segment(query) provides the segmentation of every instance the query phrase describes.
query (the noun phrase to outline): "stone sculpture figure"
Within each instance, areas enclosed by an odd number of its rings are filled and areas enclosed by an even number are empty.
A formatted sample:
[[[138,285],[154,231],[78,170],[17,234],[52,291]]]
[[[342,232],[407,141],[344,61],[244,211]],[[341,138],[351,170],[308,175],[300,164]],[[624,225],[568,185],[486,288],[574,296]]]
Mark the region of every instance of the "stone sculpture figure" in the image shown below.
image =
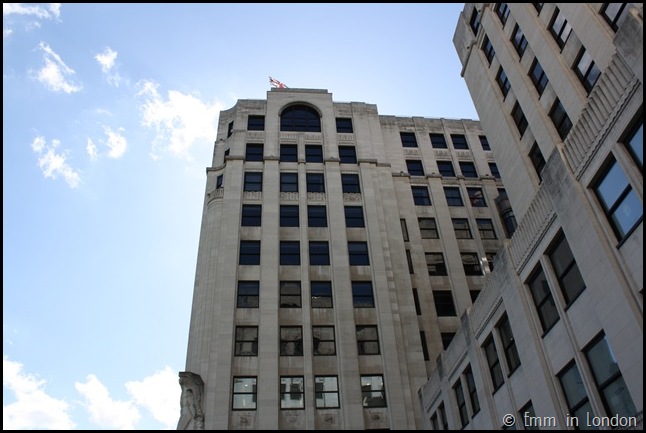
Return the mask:
[[[202,399],[204,387],[204,383],[199,374],[188,372],[179,372],[179,383],[181,387],[181,393],[180,402],[181,410],[180,417],[177,428],[179,430],[204,430],[204,414],[202,408]]]

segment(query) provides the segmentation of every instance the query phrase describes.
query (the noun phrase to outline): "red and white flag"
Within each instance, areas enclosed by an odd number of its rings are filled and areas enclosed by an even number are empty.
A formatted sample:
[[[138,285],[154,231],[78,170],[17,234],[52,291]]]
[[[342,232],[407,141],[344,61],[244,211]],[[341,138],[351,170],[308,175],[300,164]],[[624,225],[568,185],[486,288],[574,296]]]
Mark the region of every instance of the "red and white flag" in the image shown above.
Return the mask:
[[[285,84],[275,79],[270,76],[269,79],[269,80],[271,87],[278,88],[288,88]]]

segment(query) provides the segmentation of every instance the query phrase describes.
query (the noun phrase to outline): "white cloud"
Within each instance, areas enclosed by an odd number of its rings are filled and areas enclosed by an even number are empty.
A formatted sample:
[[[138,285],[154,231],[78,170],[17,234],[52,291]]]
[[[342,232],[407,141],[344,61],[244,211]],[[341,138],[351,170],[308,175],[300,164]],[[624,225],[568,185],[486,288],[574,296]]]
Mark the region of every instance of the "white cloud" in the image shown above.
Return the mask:
[[[106,76],[108,83],[118,88],[121,78],[118,72],[113,70],[118,53],[109,47],[105,47],[107,48],[101,53],[96,54],[95,58],[101,66],[103,72]]]
[[[88,138],[87,141],[86,150],[89,156],[91,161],[96,161],[98,157],[98,151],[96,147],[90,138]]]
[[[71,80],[75,73],[75,71],[65,64],[60,56],[51,49],[50,46],[43,42],[40,42],[39,47],[44,53],[44,58],[45,64],[37,73],[36,78],[47,87],[51,90],[57,92],[74,93],[81,90],[82,86],[75,84]]]
[[[56,179],[59,175],[62,176],[71,188],[76,188],[80,183],[81,179],[78,171],[74,170],[66,161],[68,156],[69,150],[65,150],[61,152],[56,152],[61,142],[53,138],[50,145],[47,145],[46,141],[42,136],[38,136],[34,140],[31,145],[33,151],[39,156],[38,161],[38,165],[46,178]]]
[[[43,429],[68,430],[75,427],[68,414],[69,406],[67,402],[49,396],[44,389],[46,382],[22,371],[23,365],[17,362],[11,361],[3,354],[3,387],[13,392],[16,400],[12,403],[5,405],[3,400],[3,430],[30,429]]]
[[[168,429],[174,429],[177,425],[180,414],[180,401],[181,389],[178,383],[178,374],[169,367],[167,365],[163,370],[159,371],[148,377],[140,381],[132,381],[125,384],[129,394],[133,397],[136,404],[149,410],[153,417],[164,425]]]
[[[89,413],[91,421],[102,428],[115,429],[134,429],[134,426],[141,417],[138,410],[132,401],[116,401],[111,398],[107,389],[93,374],[87,376],[86,383],[75,383],[75,389],[86,399],[83,405]]]
[[[189,150],[200,140],[210,144],[215,139],[219,113],[223,108],[222,103],[216,101],[212,103],[204,102],[197,97],[172,90],[168,92],[168,96],[166,100],[159,94],[157,84],[147,79],[139,83],[140,90],[137,95],[145,101],[140,107],[142,118],[141,122],[143,126],[154,128],[156,133],[151,154],[152,158],[158,158],[158,149],[190,160]]]
[[[110,158],[117,159],[121,157],[125,153],[127,146],[127,141],[123,136],[106,126],[104,130],[107,136],[107,140],[106,144],[109,148],[108,155]],[[123,128],[119,128],[118,132],[119,131],[123,131]]]
[[[60,14],[61,3],[54,3],[46,4],[48,7],[44,7],[37,5],[27,5],[20,3],[3,3],[3,16],[12,15],[12,14],[33,16],[45,19],[58,18]]]
[[[3,28],[3,39],[9,37],[13,32],[13,30],[8,28]]]

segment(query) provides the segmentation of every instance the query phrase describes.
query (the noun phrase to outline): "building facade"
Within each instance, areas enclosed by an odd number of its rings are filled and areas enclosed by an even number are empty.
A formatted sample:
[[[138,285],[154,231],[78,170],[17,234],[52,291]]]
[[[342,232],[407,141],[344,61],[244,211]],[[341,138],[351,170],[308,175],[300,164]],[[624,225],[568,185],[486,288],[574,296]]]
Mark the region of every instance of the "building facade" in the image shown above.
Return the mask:
[[[221,112],[212,165],[208,169],[185,373],[181,372],[182,414],[178,428],[235,429],[417,429],[425,424],[417,393],[435,367],[436,358],[460,327],[459,315],[471,307],[493,265],[494,254],[515,225],[488,141],[477,121],[382,116],[374,104],[334,102],[326,90],[280,89],[268,91],[266,100],[241,100],[231,109]]]
[[[462,325],[451,344],[438,360],[437,368],[419,393],[427,429],[570,428],[643,428],[643,3],[495,3],[466,3],[454,36],[454,44],[463,67],[462,73],[495,155],[519,227],[497,254],[495,271],[485,280],[480,297],[461,319]]]

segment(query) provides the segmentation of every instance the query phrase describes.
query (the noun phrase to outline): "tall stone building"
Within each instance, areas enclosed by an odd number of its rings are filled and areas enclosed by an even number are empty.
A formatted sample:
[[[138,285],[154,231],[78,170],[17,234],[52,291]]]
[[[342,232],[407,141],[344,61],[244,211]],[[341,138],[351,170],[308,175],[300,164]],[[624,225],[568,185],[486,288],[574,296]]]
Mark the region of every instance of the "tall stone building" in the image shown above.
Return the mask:
[[[643,428],[643,3],[466,3],[458,22],[453,41],[463,67],[462,73],[474,101],[483,129],[489,138],[518,223],[516,232],[497,254],[496,269],[486,280],[480,297],[462,318],[462,325],[448,349],[439,358],[437,368],[420,392],[426,426],[433,429],[446,428],[581,428],[596,427]]]
[[[182,375],[182,417],[177,428],[236,429],[308,429],[421,428],[424,422],[417,392],[434,369],[436,358],[460,326],[459,315],[471,306],[493,266],[495,253],[515,225],[488,141],[477,121],[382,116],[373,104],[335,102],[326,90],[286,89],[269,90],[266,100],[243,100],[221,113],[212,166],[208,168],[186,368]]]

